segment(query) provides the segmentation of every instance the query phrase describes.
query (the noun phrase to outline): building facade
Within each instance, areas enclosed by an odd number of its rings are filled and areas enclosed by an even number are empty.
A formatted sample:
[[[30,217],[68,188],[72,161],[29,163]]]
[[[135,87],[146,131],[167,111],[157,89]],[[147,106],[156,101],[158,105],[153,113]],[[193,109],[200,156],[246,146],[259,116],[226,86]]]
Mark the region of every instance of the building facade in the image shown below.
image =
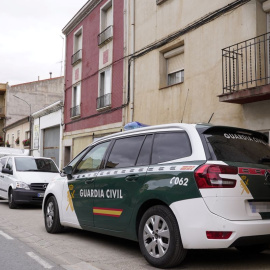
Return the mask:
[[[248,0],[227,0],[217,1],[205,0],[201,1],[191,0],[129,0],[128,39],[129,37],[128,55],[131,55],[128,61],[129,71],[127,79],[130,92],[130,103],[126,112],[126,119],[152,125],[173,122],[182,122],[191,123],[210,122],[214,124],[235,126],[263,131],[269,134],[270,122],[269,51],[269,17],[270,1]]]
[[[35,112],[59,100],[63,100],[64,77],[57,77],[44,80],[35,81],[17,85],[9,86],[7,87],[6,100],[6,124],[7,126],[25,117],[30,115]]]
[[[22,118],[11,124],[4,127],[3,130],[5,134],[5,146],[17,149],[30,149],[30,129],[31,131],[30,124],[30,117],[28,116],[23,118]]]
[[[58,101],[32,114],[32,125],[33,123],[32,130],[32,152],[33,156],[40,157],[48,157],[54,160],[58,167],[60,165],[62,144],[62,127],[63,105],[63,101]]]
[[[8,84],[6,83],[0,83],[0,146],[4,146],[4,138],[3,127],[5,126],[6,108],[6,93]]]
[[[125,17],[124,10],[124,0],[89,0],[64,28],[63,31],[66,37],[66,56],[65,79],[64,123],[63,146],[63,166],[65,165],[83,149],[96,138],[122,130],[123,123],[123,109],[126,105],[124,74],[125,39],[124,24]]]

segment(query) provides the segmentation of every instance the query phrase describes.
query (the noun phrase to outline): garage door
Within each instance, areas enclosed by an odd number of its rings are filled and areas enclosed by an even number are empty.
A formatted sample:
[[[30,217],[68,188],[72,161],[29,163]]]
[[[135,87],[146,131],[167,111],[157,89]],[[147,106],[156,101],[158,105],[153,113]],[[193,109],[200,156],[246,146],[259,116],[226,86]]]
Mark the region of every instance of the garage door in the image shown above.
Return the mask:
[[[55,126],[57,127],[49,128],[44,130],[44,134],[43,139],[44,137],[43,146],[43,156],[46,157],[52,158],[56,163],[59,167],[59,155],[60,135],[60,128],[59,126]]]

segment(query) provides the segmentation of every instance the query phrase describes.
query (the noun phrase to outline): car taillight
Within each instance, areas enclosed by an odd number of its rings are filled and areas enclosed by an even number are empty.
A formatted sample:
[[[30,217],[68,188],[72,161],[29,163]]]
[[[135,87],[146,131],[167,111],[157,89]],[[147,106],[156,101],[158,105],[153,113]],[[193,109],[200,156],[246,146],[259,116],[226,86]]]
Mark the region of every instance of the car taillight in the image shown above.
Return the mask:
[[[195,174],[195,179],[197,183],[197,185],[199,189],[212,188],[234,188],[236,185],[236,180],[228,179],[221,177],[220,174],[230,174],[234,175],[238,173],[238,171],[237,167],[222,165],[204,164],[197,169],[194,174]]]
[[[208,239],[228,239],[232,234],[232,232],[228,231],[206,231],[206,235]]]

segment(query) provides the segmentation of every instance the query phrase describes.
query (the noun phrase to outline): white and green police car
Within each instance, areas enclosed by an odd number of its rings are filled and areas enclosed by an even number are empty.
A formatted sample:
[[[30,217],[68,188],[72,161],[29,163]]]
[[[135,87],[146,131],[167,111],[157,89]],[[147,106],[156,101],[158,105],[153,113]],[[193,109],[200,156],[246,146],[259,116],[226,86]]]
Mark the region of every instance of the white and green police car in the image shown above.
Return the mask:
[[[260,252],[267,248],[270,242],[270,149],[265,135],[254,131],[230,127],[186,124],[170,124],[137,129],[108,136],[93,143],[78,155],[63,171],[62,176],[56,179],[47,187],[43,204],[45,224],[48,233],[57,233],[67,226],[78,228],[139,241],[141,251],[148,262],[157,267],[165,268],[177,265],[183,260],[188,249],[210,249],[236,247],[239,251]]]

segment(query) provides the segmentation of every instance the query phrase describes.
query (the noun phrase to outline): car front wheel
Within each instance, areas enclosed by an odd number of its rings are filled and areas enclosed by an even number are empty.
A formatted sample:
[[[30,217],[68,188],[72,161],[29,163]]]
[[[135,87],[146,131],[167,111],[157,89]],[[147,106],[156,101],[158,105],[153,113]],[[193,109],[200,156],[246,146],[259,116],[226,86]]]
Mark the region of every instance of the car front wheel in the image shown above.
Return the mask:
[[[13,191],[11,188],[8,195],[8,201],[10,210],[11,209],[16,209],[17,207],[17,205],[14,201]]]
[[[53,196],[52,196],[45,202],[44,215],[45,225],[47,232],[52,233],[52,234],[61,232],[63,229],[63,227],[60,222],[59,211],[57,202],[55,197]]]
[[[183,247],[181,239],[177,221],[175,217],[169,208],[165,206],[161,205],[157,205],[150,208],[145,212],[140,222],[139,229],[139,243],[141,251],[146,260],[151,264],[156,267],[165,268],[173,267],[180,264],[184,259],[186,255],[187,251]]]

